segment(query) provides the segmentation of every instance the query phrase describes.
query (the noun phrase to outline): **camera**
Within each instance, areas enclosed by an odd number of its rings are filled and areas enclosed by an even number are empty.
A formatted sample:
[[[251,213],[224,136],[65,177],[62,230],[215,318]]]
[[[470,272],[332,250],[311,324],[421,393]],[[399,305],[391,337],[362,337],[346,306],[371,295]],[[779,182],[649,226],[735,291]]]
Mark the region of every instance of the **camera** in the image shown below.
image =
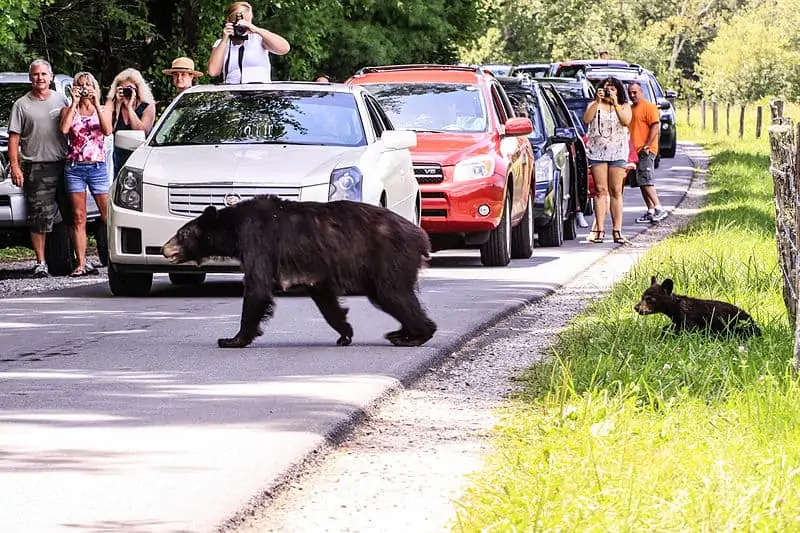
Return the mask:
[[[83,87],[81,87],[79,91],[79,93],[81,97],[85,97],[89,96],[89,92],[87,88]]]
[[[237,12],[233,27],[234,37],[243,40],[247,40],[248,38],[247,33],[246,35],[247,30],[246,28],[237,24],[238,21],[243,19],[243,14]]]
[[[133,89],[130,87],[124,87],[121,89],[121,93],[123,97],[129,98],[133,96]]]

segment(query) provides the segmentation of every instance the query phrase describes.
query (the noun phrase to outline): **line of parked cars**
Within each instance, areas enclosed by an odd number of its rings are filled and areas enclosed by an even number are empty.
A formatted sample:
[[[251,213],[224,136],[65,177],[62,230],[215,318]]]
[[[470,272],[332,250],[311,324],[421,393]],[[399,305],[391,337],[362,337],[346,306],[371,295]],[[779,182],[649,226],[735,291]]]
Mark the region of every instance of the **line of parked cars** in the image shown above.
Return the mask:
[[[478,249],[484,266],[503,267],[515,259],[531,258],[535,239],[540,246],[557,246],[577,236],[576,215],[591,212],[591,191],[580,106],[594,97],[593,67],[576,76],[538,76],[512,69],[500,76],[480,66],[416,64],[364,67],[342,83],[290,82],[238,85],[197,85],[183,92],[168,105],[149,134],[131,130],[116,132],[114,142],[120,148],[133,151],[125,166],[118,170],[109,194],[108,246],[109,288],[115,296],[144,296],[150,291],[154,273],[168,273],[173,285],[201,284],[209,272],[239,272],[238,260],[222,259],[199,265],[172,265],[161,255],[162,244],[182,225],[209,205],[227,207],[259,194],[273,194],[287,199],[320,201],[353,200],[382,206],[421,226],[429,233],[434,250]]]

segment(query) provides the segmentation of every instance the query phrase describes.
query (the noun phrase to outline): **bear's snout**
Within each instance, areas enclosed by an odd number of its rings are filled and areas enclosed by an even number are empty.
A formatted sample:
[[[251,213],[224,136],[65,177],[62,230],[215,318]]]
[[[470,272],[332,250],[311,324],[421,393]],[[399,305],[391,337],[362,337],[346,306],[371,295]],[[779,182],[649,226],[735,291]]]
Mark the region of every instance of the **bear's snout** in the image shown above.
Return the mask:
[[[174,237],[162,246],[161,251],[162,255],[166,258],[172,263],[179,262],[180,252],[180,247],[176,243]]]
[[[652,312],[646,304],[642,301],[641,301],[635,305],[634,309],[638,314],[643,315],[649,314]]]

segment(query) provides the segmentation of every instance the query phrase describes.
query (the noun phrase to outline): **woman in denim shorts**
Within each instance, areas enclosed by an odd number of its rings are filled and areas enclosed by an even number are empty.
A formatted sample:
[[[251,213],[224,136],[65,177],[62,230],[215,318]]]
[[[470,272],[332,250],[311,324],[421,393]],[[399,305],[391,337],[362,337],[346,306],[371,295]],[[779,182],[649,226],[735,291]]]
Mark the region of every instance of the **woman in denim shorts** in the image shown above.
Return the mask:
[[[612,235],[615,243],[628,243],[621,233],[622,221],[622,199],[629,149],[629,131],[627,126],[631,119],[631,110],[624,87],[618,78],[610,77],[599,83],[595,100],[589,104],[582,119],[588,126],[587,158],[595,185],[595,224],[589,234],[588,241],[594,243],[603,243],[605,234],[604,225],[607,212],[610,208],[612,223]]]
[[[86,262],[86,192],[87,186],[95,200],[100,212],[102,225],[106,223],[107,215],[107,201],[110,181],[105,159],[105,136],[110,135],[112,130],[111,121],[102,111],[99,97],[100,91],[98,82],[93,75],[87,72],[80,72],[74,76],[71,105],[61,108],[60,129],[68,137],[68,150],[65,172],[66,189],[70,198],[74,220],[71,231],[78,264],[70,276],[77,277],[97,273],[96,268]]]

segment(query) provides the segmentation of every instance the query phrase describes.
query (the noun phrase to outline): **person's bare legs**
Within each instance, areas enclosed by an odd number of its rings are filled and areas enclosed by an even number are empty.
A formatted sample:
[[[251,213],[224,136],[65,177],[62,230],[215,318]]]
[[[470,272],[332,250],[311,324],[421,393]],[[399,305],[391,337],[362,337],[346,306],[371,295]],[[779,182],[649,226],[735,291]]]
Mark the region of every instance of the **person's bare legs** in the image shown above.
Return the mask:
[[[622,225],[623,201],[623,190],[625,178],[625,169],[620,167],[610,166],[608,172],[608,192],[610,196],[610,208],[612,223],[612,230],[621,231]]]
[[[595,222],[589,234],[589,241],[595,238],[600,238],[599,232],[604,232],[604,228],[605,220],[608,210],[607,198],[609,193],[608,184],[608,165],[605,163],[594,164],[590,169],[595,183],[595,196],[594,200],[595,218]]]
[[[31,231],[30,234],[32,246],[38,263],[45,263],[45,245],[47,233],[43,233],[35,232]]]
[[[69,193],[70,200],[73,214],[73,223],[70,228],[72,240],[78,264],[76,268],[76,272],[86,268],[86,249],[87,245],[86,228],[86,193],[85,192]]]

